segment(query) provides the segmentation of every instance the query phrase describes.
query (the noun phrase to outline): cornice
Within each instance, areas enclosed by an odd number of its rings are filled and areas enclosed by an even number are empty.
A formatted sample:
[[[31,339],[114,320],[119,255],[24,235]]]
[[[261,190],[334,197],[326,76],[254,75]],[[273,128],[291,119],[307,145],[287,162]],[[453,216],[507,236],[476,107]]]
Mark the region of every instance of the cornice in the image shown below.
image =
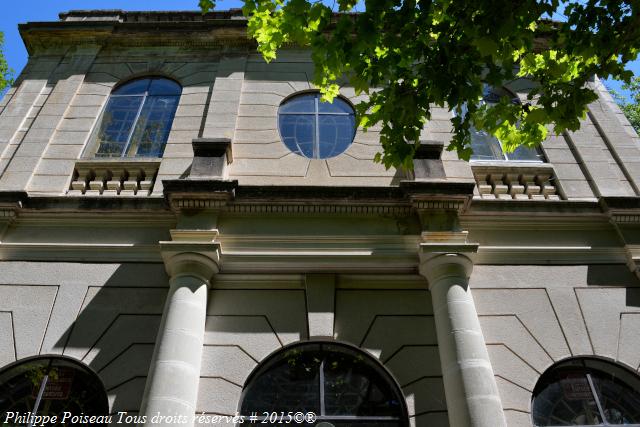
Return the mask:
[[[245,20],[229,19],[219,19],[199,22],[195,21],[183,22],[138,22],[90,21],[32,22],[18,26],[29,55],[33,55],[42,50],[70,46],[91,44],[100,46],[139,47],[151,46],[160,47],[184,47],[213,49],[218,48],[222,49],[237,48],[247,51],[256,46],[255,41],[247,37]]]

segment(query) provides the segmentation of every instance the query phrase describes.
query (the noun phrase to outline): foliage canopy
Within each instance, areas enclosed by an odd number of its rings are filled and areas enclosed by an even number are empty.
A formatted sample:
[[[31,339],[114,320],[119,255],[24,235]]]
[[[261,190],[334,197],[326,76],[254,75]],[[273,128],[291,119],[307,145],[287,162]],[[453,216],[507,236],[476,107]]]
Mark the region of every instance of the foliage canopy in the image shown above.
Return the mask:
[[[498,137],[507,152],[521,145],[533,146],[544,140],[549,129],[556,133],[577,129],[589,103],[597,98],[587,85],[592,76],[611,77],[629,82],[633,75],[624,65],[637,57],[640,46],[640,3],[636,0],[477,0],[472,2],[460,0],[364,0],[364,12],[353,13],[358,0],[337,0],[337,10],[318,1],[304,0],[244,0],[243,12],[248,18],[248,32],[258,43],[258,49],[267,61],[274,59],[279,48],[288,44],[310,47],[315,68],[314,83],[320,88],[325,100],[331,100],[338,92],[340,82],[345,78],[357,91],[369,94],[369,99],[357,105],[361,125],[364,129],[381,122],[380,140],[384,151],[375,157],[387,167],[400,166],[411,168],[411,159],[424,123],[430,119],[433,106],[447,106],[452,112],[453,137],[448,149],[457,151],[461,158],[468,159],[471,154],[470,133],[472,127],[486,131]],[[500,102],[490,105],[480,103],[484,84],[498,86],[522,77],[536,81],[536,86],[522,103],[514,103],[505,96]],[[215,7],[213,0],[199,0],[204,12]],[[548,18],[560,11],[567,19],[557,23]]]
[[[624,114],[627,118],[638,134],[640,134],[640,77],[634,77],[629,83],[623,84],[622,88],[630,92],[631,101],[628,101],[619,94],[614,91],[611,91]]]
[[[4,89],[13,83],[12,75],[12,71],[9,67],[7,62],[4,56],[3,48],[4,42],[4,34],[0,31],[0,95],[4,93]]]

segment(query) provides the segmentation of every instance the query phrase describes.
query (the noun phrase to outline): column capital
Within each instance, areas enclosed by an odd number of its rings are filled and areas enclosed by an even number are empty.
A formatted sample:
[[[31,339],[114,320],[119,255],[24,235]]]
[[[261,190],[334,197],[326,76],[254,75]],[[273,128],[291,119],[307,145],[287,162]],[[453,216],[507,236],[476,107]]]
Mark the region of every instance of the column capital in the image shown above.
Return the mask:
[[[479,245],[476,243],[456,242],[458,243],[421,243],[419,250],[420,263],[419,268],[420,274],[428,280],[430,289],[436,283],[440,282],[440,280],[449,276],[458,277],[469,278],[473,268],[473,262],[469,256],[473,253],[477,252]]]
[[[171,278],[185,275],[196,276],[208,283],[212,276],[218,273],[220,268],[220,244],[211,242],[188,242],[162,241],[160,243],[162,257],[165,265],[165,269]]]

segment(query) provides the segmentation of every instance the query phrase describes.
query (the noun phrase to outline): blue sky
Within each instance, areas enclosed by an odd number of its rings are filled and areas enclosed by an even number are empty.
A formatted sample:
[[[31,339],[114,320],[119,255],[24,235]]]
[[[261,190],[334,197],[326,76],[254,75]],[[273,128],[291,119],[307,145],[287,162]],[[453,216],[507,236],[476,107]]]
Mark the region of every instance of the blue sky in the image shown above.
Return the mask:
[[[0,20],[0,30],[5,36],[5,42],[4,51],[10,67],[14,70],[17,76],[27,62],[27,54],[17,29],[18,24],[30,21],[50,21],[57,20],[59,12],[77,9],[112,9],[135,10],[196,10],[198,0],[156,0],[152,1],[146,0],[3,0],[3,16]],[[225,9],[241,7],[241,0],[218,0],[216,9]],[[628,66],[636,75],[640,75],[640,61],[638,60]],[[620,83],[615,81],[606,81],[607,86],[621,92]]]

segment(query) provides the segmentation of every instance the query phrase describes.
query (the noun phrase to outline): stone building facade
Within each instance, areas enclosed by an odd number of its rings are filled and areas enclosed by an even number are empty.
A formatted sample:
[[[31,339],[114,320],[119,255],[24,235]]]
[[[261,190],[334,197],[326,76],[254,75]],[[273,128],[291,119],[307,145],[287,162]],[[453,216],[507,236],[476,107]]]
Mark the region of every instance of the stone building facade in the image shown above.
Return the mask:
[[[103,390],[106,401],[90,407],[133,415],[242,415],[244,405],[260,408],[259,377],[296,349],[352,362],[367,360],[359,375],[372,383],[379,375],[385,411],[368,413],[359,402],[335,419],[322,401],[324,423],[352,425],[388,424],[433,427],[556,425],[532,414],[563,366],[591,375],[587,379],[561,374],[556,399],[592,408],[566,415],[548,399],[537,410],[539,415],[586,425],[603,414],[615,426],[613,413],[634,405],[633,393],[593,403],[590,392],[616,389],[594,386],[596,377],[640,393],[640,145],[638,137],[597,78],[592,85],[599,95],[577,131],[547,138],[535,160],[508,160],[508,156],[467,162],[442,149],[450,139],[450,111],[436,108],[422,135],[423,142],[411,172],[385,168],[371,160],[380,149],[378,129],[357,130],[336,156],[292,151],[282,132],[294,129],[296,144],[311,127],[284,122],[284,104],[317,98],[309,82],[313,67],[305,50],[282,50],[275,61],[266,65],[246,35],[246,23],[237,11],[202,14],[191,12],[127,12],[111,10],[63,12],[58,22],[31,22],[19,27],[30,56],[27,66],[0,103],[0,385],[0,411],[9,411],[9,384],[24,374],[20,367],[47,366],[21,400],[55,403],[68,398],[79,378]],[[137,115],[124,123],[135,126],[142,116],[161,127],[142,129],[150,135],[152,155],[140,155],[145,138],[128,129],[122,155],[101,144],[117,117],[112,103],[137,102]],[[316,101],[314,134],[307,142],[321,144],[323,120],[347,123],[351,115],[323,117]],[[522,98],[531,84],[523,80],[508,83],[504,89]],[[364,97],[345,85],[340,98],[347,107]],[[225,421],[150,422],[145,425],[213,425]],[[284,390],[278,404],[309,410]],[[177,92],[153,92],[154,84],[175,83]],[[68,374],[47,374],[56,363],[68,364]],[[351,390],[342,394],[372,403],[373,397]],[[175,102],[173,111],[149,106],[156,102]],[[627,424],[640,423],[640,414],[626,412]],[[136,93],[130,83],[145,82],[147,89]],[[41,384],[45,374],[60,395]],[[164,119],[152,119],[154,110],[168,112]]]

